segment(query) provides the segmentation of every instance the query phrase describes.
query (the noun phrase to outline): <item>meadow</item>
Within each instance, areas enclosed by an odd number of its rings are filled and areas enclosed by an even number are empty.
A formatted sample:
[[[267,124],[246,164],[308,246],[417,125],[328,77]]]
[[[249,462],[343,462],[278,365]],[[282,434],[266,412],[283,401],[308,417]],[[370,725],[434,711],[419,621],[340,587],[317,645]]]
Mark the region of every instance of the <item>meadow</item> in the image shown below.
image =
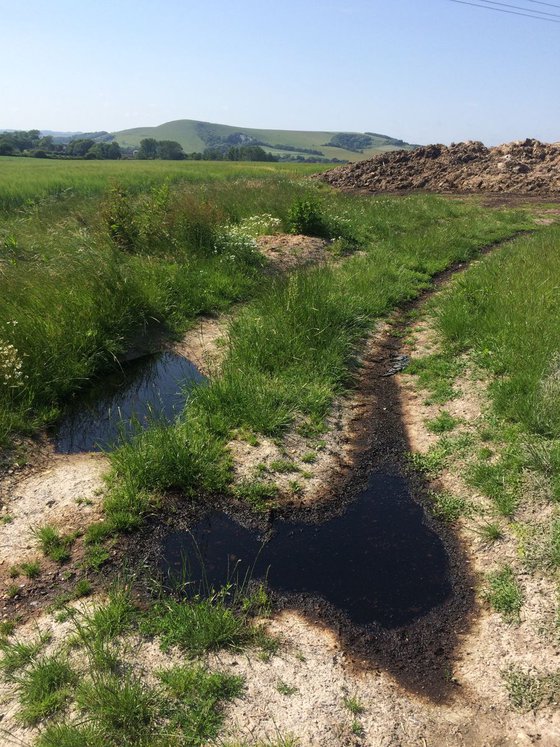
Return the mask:
[[[312,294],[320,293],[321,311],[343,307],[324,323],[350,329],[339,350],[348,349],[375,316],[418,291],[432,275],[457,259],[465,259],[480,246],[509,235],[524,222],[518,214],[484,211],[475,206],[426,197],[403,199],[374,199],[340,195],[302,177],[309,169],[264,165],[193,163],[176,166],[159,163],[72,162],[68,164],[6,159],[0,167],[20,171],[13,188],[0,180],[0,200],[16,202],[29,190],[31,205],[5,211],[0,230],[4,292],[0,306],[0,337],[3,348],[0,438],[7,439],[9,432],[34,429],[55,419],[65,398],[111,365],[148,321],[156,319],[176,336],[200,314],[220,313],[233,304],[266,293],[271,317],[276,297],[281,306],[286,292],[299,299],[288,307],[305,318]],[[351,259],[336,270],[296,274],[290,281],[270,285],[263,272],[263,260],[256,249],[254,238],[241,228],[245,219],[257,215],[271,215],[286,231],[309,232],[333,239],[333,251],[367,250],[367,256]],[[313,359],[304,331],[276,351],[267,365],[282,370],[283,362],[274,355],[301,355],[305,348]],[[334,375],[328,372],[323,396],[323,409],[341,377],[347,356],[338,354]],[[56,174],[60,175],[63,191],[55,198]],[[286,421],[288,415],[277,412],[270,422]],[[294,318],[286,328],[296,329],[304,321]],[[311,315],[307,326],[323,323]],[[262,376],[250,377],[256,387]],[[45,190],[53,188],[53,194],[45,199]]]
[[[305,175],[319,171],[327,167],[316,164],[230,163],[125,160],[121,161],[102,161],[39,159],[2,156],[0,160],[0,213],[5,213],[19,207],[29,207],[47,198],[87,197],[98,196],[106,192],[111,179],[132,191],[140,192],[165,181],[204,184],[215,181],[267,178],[274,175]]]

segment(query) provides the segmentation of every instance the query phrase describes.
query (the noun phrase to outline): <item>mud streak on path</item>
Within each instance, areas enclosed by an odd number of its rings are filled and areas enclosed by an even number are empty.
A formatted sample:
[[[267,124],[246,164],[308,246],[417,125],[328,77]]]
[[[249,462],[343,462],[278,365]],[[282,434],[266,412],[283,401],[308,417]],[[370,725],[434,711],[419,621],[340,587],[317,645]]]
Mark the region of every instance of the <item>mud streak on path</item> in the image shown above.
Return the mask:
[[[452,679],[453,663],[462,635],[467,632],[475,612],[474,581],[470,574],[468,560],[453,530],[420,510],[432,486],[421,476],[411,472],[406,456],[411,452],[403,420],[399,385],[395,378],[387,375],[401,349],[401,337],[408,324],[405,313],[421,303],[463,265],[456,265],[436,278],[430,290],[395,314],[392,324],[370,341],[358,372],[353,408],[356,413],[348,435],[352,449],[351,463],[342,466],[338,483],[325,489],[325,499],[312,507],[283,507],[265,523],[227,508],[233,519],[218,511],[192,527],[197,546],[204,546],[204,574],[214,585],[226,581],[223,559],[256,558],[259,538],[272,537],[256,567],[256,577],[265,575],[267,562],[271,562],[268,580],[279,608],[298,609],[307,619],[335,631],[356,668],[383,668],[408,690],[441,703],[450,697],[455,689]],[[369,491],[381,532],[394,535],[396,547],[390,547],[382,533],[378,537],[394,566],[394,590],[363,570],[364,587],[361,591],[351,574],[360,573],[359,560],[351,555],[352,523],[344,519],[352,513],[371,523],[372,513],[355,511]],[[423,582],[421,560],[415,568],[414,553],[439,553],[438,547],[424,542],[427,535],[438,536],[446,550],[439,583],[427,578],[426,601],[403,576],[400,553],[407,556],[408,567],[420,587]],[[192,558],[194,546],[190,533],[160,533],[163,571],[182,571],[185,549]],[[357,595],[371,589],[378,598],[369,599],[370,609],[365,612],[346,590],[340,590],[340,579],[329,580],[337,571],[328,555],[329,543],[342,564],[346,561],[353,566],[339,571]],[[383,521],[383,513],[389,513],[389,522],[400,520],[390,501],[416,506],[416,522],[403,523],[410,532],[408,548],[404,542],[402,529]],[[364,554],[363,562],[374,560],[381,574],[391,575],[391,566],[374,546],[369,558]],[[365,549],[369,538],[355,526],[355,540]],[[336,545],[336,537],[329,525],[351,533],[339,539],[343,552]],[[392,494],[383,494],[383,484],[392,482],[401,486]],[[415,500],[402,500],[402,485],[406,487]],[[411,598],[398,600],[400,590]],[[200,567],[193,572],[194,580],[201,575]],[[319,569],[322,551],[325,569]],[[387,505],[380,510],[374,501]]]

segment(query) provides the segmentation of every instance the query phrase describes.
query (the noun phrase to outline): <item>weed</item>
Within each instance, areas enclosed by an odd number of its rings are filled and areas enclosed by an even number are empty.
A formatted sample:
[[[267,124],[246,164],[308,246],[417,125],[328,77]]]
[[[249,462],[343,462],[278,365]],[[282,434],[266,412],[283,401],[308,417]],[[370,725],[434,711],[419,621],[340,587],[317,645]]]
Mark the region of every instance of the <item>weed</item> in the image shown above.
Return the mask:
[[[446,491],[430,492],[431,504],[431,511],[436,517],[450,523],[455,522],[462,516],[466,515],[469,511],[469,505],[466,500],[462,497]]]
[[[11,636],[16,628],[16,623],[11,620],[2,620],[0,623],[0,636]]]
[[[7,588],[5,592],[6,597],[9,599],[13,599],[18,596],[21,590],[20,587],[14,584],[10,584]]]
[[[329,228],[318,203],[310,199],[299,199],[294,203],[290,209],[289,218],[289,228],[291,233],[329,238]]]
[[[523,594],[511,567],[505,566],[500,570],[496,571],[488,576],[488,584],[485,596],[487,600],[497,612],[501,613],[506,621],[511,622],[515,622],[519,621],[519,615],[523,602]]]
[[[365,712],[365,708],[356,696],[345,696],[343,699],[344,706],[355,716],[363,714]]]
[[[515,513],[519,502],[518,493],[518,488],[521,472],[521,464],[519,456],[510,452],[505,452],[499,461],[493,464],[483,461],[475,462],[467,473],[467,479],[470,485],[479,489],[494,502],[500,514],[510,517]]]
[[[442,404],[456,397],[458,393],[454,386],[455,381],[464,368],[464,364],[453,356],[443,353],[435,353],[412,361],[407,368],[407,373],[418,376],[420,386],[430,392],[429,404],[434,403]]]
[[[278,497],[279,489],[275,483],[269,481],[257,480],[243,480],[234,486],[234,495],[239,498],[246,501],[257,509],[266,509],[270,507],[270,503]]]
[[[8,574],[11,579],[15,579],[16,578],[20,575],[21,571],[20,566],[16,565],[12,565],[9,570],[9,574]]]
[[[100,732],[90,725],[76,725],[60,723],[55,723],[47,726],[38,737],[35,747],[98,747],[102,742],[102,736]]]
[[[298,688],[290,685],[281,680],[279,680],[276,685],[276,688],[279,693],[285,696],[291,696],[298,692]]]
[[[435,475],[442,471],[446,463],[447,457],[446,451],[437,444],[424,453],[416,452],[409,453],[408,457],[412,468],[428,475]]]
[[[95,543],[87,546],[85,551],[82,565],[87,570],[97,571],[110,559],[110,552],[103,544]]]
[[[87,528],[84,537],[85,545],[93,545],[101,543],[110,537],[114,530],[113,526],[107,521],[91,523]]]
[[[316,462],[317,458],[317,456],[315,452],[307,452],[307,453],[303,455],[301,459],[303,463],[310,464],[312,464]]]
[[[172,646],[177,646],[184,651],[196,656],[206,651],[227,648],[238,649],[254,640],[255,632],[249,625],[246,618],[228,606],[223,592],[219,592],[207,598],[197,598],[191,601],[180,602],[171,598],[163,599],[155,604],[142,620],[142,628],[146,633],[158,635],[163,651],[167,650]]]
[[[274,472],[282,474],[287,474],[297,472],[300,470],[295,463],[291,461],[287,460],[275,460],[270,463],[270,469]]]
[[[52,609],[57,609],[59,610],[70,602],[87,596],[91,594],[92,588],[91,582],[87,579],[83,578],[77,582],[72,590],[58,596],[52,606]]]
[[[451,431],[457,426],[460,421],[452,416],[444,409],[438,416],[426,422],[426,426],[429,431],[433,433],[443,433]]]
[[[94,609],[84,612],[80,617],[80,622],[83,638],[90,640],[110,640],[131,630],[137,618],[138,612],[137,608],[133,605],[128,592],[125,588],[117,586],[109,591],[107,602],[97,605]]]
[[[148,686],[130,673],[125,673],[118,676],[111,674],[95,674],[91,681],[82,682],[76,690],[76,704],[103,737],[103,744],[127,747],[146,747],[154,743],[164,706],[161,693]]]
[[[479,534],[483,541],[487,543],[492,543],[497,541],[503,538],[504,534],[501,528],[497,523],[488,522],[479,526],[476,530],[477,534]]]
[[[158,677],[168,691],[178,703],[171,708],[170,719],[171,723],[179,726],[185,744],[201,744],[214,739],[218,734],[224,718],[220,705],[225,701],[232,700],[241,694],[244,682],[242,677],[219,673],[208,673],[201,667],[190,667],[182,666],[159,672]]]
[[[354,719],[351,725],[351,731],[353,735],[359,737],[363,737],[365,733],[364,727],[362,725],[358,720]]]
[[[44,554],[54,561],[62,564],[70,559],[71,555],[70,550],[77,536],[74,534],[64,536],[54,527],[50,525],[46,525],[34,531],[34,533]]]
[[[560,697],[560,673],[540,675],[529,673],[515,667],[511,667],[502,674],[511,702],[516,709],[523,711],[536,710],[543,705],[558,704]]]
[[[15,673],[24,668],[33,661],[38,654],[50,639],[49,635],[45,633],[40,633],[36,639],[29,642],[0,640],[0,650],[3,656],[0,662],[0,670],[6,679],[11,679]]]
[[[33,725],[61,710],[70,696],[70,686],[76,683],[77,677],[70,667],[58,657],[52,656],[41,659],[33,664],[17,680],[21,708],[18,715],[22,722],[28,725]]]
[[[21,564],[21,569],[23,573],[27,578],[32,579],[36,578],[40,575],[41,569],[39,561],[29,561]]]
[[[0,524],[9,524],[13,522],[13,516],[9,514],[4,514],[0,519]]]
[[[288,486],[291,492],[295,495],[299,495],[303,493],[303,487],[299,481],[289,481]]]

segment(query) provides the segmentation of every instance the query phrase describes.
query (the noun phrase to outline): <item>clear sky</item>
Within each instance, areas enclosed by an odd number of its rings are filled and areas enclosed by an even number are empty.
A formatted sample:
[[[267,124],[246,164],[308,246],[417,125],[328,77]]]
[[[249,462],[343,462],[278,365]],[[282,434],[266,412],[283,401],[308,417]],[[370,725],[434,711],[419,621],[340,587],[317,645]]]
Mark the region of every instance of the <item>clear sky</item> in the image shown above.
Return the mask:
[[[0,0],[0,128],[110,131],[186,118],[243,126],[280,129],[373,131],[420,143],[479,139],[491,144],[532,136],[547,141],[560,141],[560,23],[540,21],[441,0],[163,0],[40,0]],[[550,0],[551,6],[526,0],[502,0],[511,4],[560,15],[560,0]]]

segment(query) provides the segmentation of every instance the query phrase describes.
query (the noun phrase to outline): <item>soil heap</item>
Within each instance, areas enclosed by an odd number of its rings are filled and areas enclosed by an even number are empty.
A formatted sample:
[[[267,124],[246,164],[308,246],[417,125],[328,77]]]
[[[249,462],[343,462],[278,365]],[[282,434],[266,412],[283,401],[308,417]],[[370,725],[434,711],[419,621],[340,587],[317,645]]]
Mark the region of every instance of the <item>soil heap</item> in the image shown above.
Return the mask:
[[[364,190],[372,192],[414,190],[424,190],[436,192],[479,193],[501,193],[543,195],[560,193],[560,143],[548,144],[532,139],[487,148],[481,142],[471,141],[447,146],[439,144],[424,146],[411,151],[394,151],[325,172],[317,177],[339,188]]]

